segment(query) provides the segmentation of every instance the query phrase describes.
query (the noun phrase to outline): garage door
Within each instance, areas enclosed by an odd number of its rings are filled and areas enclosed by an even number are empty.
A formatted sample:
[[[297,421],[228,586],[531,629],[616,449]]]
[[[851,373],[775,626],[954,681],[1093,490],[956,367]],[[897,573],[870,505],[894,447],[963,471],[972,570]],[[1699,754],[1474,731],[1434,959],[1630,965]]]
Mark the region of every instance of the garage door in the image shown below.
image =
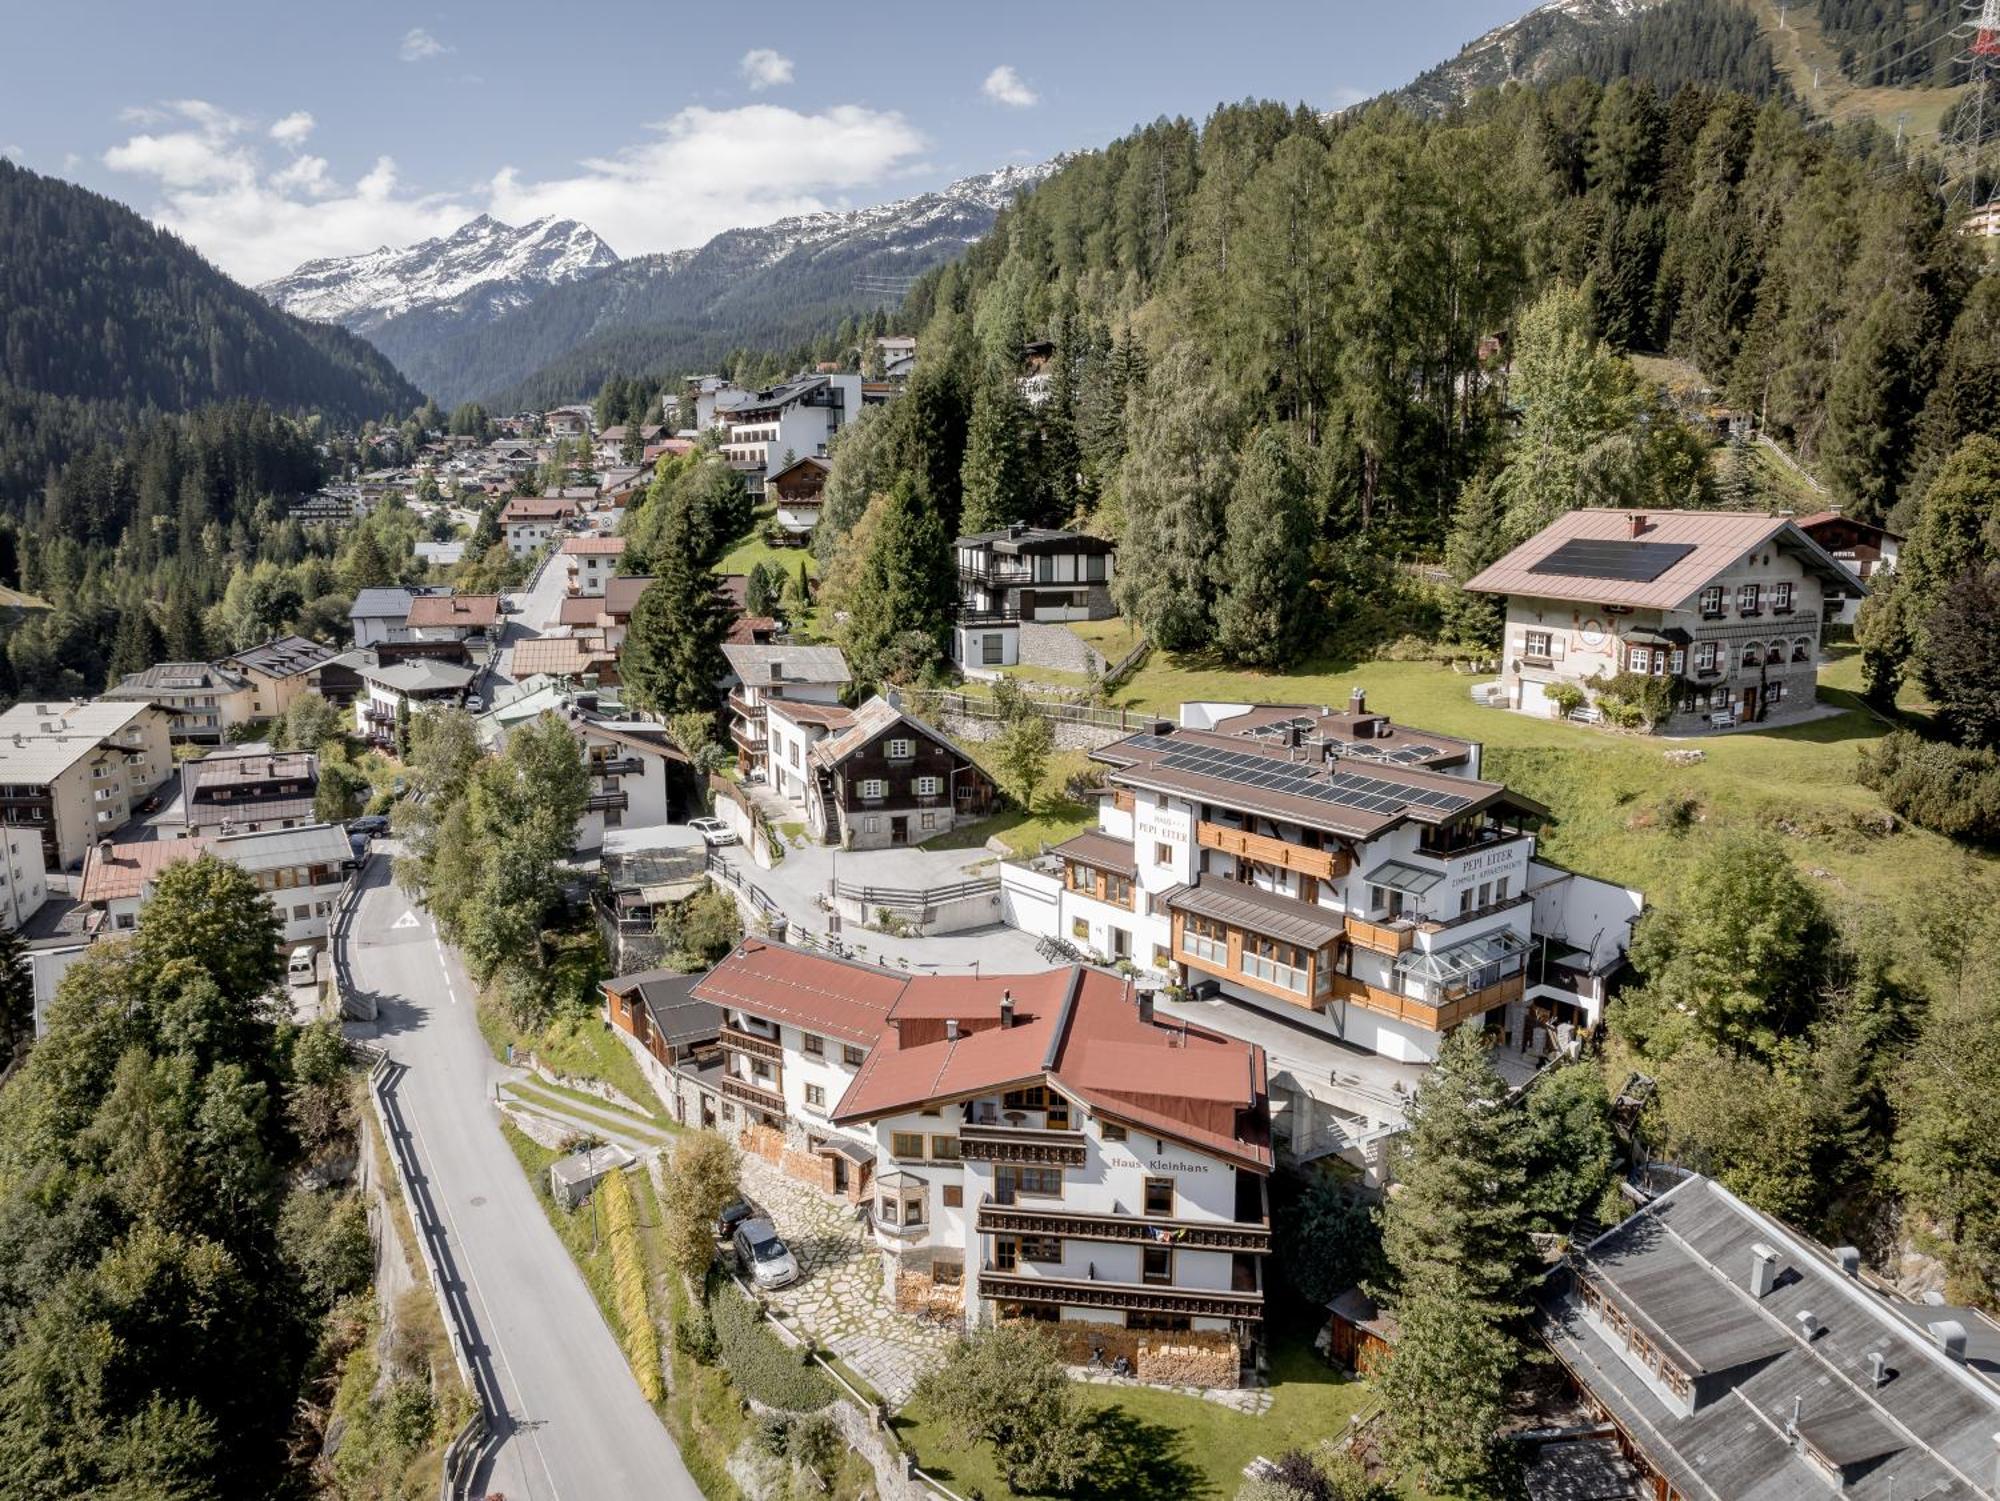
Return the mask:
[[[1542,682],[1523,681],[1520,686],[1520,700],[1518,706],[1521,711],[1546,717],[1551,711]]]

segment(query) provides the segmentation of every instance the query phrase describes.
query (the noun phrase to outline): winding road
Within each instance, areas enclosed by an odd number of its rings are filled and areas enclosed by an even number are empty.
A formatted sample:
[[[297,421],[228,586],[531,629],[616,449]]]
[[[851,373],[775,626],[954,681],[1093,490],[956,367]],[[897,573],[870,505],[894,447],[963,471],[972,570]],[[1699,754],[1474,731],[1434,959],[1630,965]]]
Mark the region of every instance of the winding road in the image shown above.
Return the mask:
[[[501,1072],[476,1025],[472,986],[456,954],[441,943],[430,921],[392,883],[385,855],[365,870],[359,902],[335,953],[347,985],[376,999],[378,1039],[396,1065],[386,1099],[391,1126],[414,1156],[413,1190],[443,1226],[434,1244],[448,1300],[467,1331],[474,1380],[504,1415],[469,1494],[503,1493],[511,1501],[700,1501],[701,1493],[658,1418],[641,1396],[625,1359],[500,1130],[492,1096]]]

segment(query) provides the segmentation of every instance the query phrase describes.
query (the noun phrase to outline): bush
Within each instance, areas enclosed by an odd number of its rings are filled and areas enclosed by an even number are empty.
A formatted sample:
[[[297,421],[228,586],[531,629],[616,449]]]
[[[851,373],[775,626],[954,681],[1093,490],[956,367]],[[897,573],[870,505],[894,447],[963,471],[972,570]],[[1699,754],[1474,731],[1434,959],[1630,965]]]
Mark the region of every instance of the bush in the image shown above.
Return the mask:
[[[1670,717],[1682,693],[1682,680],[1671,676],[1659,676],[1623,671],[1607,679],[1599,679],[1593,685],[1597,690],[1600,706],[1612,722],[1628,728],[1656,726]]]
[[[642,1392],[649,1402],[658,1402],[664,1396],[658,1336],[647,1299],[647,1274],[640,1245],[631,1189],[622,1172],[614,1171],[602,1180],[596,1192],[602,1195],[612,1266],[613,1288],[629,1361]]]
[[[1553,706],[1560,717],[1567,718],[1583,705],[1587,696],[1582,689],[1573,683],[1560,682],[1547,685],[1544,689],[1545,698]]]
[[[713,1365],[718,1357],[719,1351],[714,1324],[704,1304],[692,1304],[673,1330],[676,1348],[700,1364]]]
[[[1986,749],[1969,749],[1926,740],[1907,730],[1896,730],[1862,752],[1856,778],[1879,794],[1895,813],[1924,828],[1951,838],[1983,843],[2000,843],[2000,755]]]
[[[798,1412],[818,1411],[834,1400],[834,1387],[816,1366],[802,1364],[799,1354],[786,1346],[759,1316],[759,1311],[732,1282],[719,1278],[712,1280],[708,1306],[721,1359],[738,1388],[747,1396],[768,1406]]]
[[[710,883],[695,894],[663,911],[656,923],[657,932],[677,966],[690,972],[707,968],[726,956],[744,935],[741,917],[734,897],[723,887]]]

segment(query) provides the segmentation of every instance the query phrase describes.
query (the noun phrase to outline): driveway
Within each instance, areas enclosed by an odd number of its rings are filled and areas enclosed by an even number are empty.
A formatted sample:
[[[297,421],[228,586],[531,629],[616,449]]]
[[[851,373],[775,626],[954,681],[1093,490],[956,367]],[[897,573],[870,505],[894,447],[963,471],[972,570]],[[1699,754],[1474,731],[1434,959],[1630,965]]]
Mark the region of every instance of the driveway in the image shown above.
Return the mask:
[[[492,1096],[508,1074],[492,1057],[476,1025],[473,987],[455,954],[441,944],[430,922],[389,880],[389,860],[376,859],[364,873],[360,907],[337,956],[354,990],[373,993],[379,1007],[378,1039],[400,1068],[389,1098],[391,1117],[414,1151],[418,1166],[413,1187],[445,1227],[439,1259],[447,1294],[469,1329],[470,1360],[479,1383],[504,1408],[497,1450],[476,1479],[476,1493],[501,1491],[515,1501],[701,1501],[701,1494],[658,1418],[641,1396],[625,1359],[499,1128]]]

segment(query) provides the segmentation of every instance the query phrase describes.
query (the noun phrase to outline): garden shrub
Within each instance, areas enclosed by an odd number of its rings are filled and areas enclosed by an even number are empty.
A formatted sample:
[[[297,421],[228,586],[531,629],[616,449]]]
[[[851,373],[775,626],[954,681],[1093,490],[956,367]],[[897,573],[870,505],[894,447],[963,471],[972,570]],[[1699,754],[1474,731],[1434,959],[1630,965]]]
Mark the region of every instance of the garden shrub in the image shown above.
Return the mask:
[[[2000,842],[2000,756],[1990,750],[1965,748],[1942,742],[1927,741],[1909,730],[1895,730],[1861,753],[1856,778],[1879,794],[1893,812],[1922,827],[1951,838],[1983,843]]]
[[[745,1395],[768,1406],[799,1412],[817,1411],[833,1400],[835,1393],[831,1382],[814,1366],[803,1364],[799,1353],[788,1348],[760,1318],[758,1309],[730,1281],[716,1278],[708,1301],[720,1356],[736,1385]]]

